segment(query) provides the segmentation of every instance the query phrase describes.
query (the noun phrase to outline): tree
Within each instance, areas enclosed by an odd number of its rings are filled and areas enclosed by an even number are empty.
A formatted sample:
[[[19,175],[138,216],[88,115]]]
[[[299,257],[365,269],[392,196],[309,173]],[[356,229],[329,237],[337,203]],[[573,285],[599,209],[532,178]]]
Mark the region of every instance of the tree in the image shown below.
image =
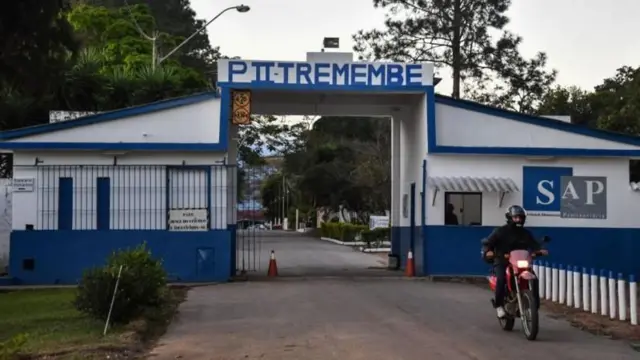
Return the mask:
[[[3,11],[0,15],[0,36],[3,40],[0,46],[0,107],[3,115],[2,130],[38,124],[47,116],[52,99],[51,90],[64,76],[64,68],[69,53],[74,54],[80,45],[75,40],[73,30],[62,13],[67,9],[65,2],[58,0],[46,1],[26,0],[4,4]]]
[[[437,66],[446,66],[451,68],[453,73],[453,97],[459,98],[461,93],[461,82],[466,78],[484,79],[486,70],[491,68],[494,62],[494,56],[516,51],[520,39],[509,35],[503,29],[509,19],[504,15],[510,4],[509,0],[374,0],[374,6],[388,10],[384,30],[360,31],[353,37],[356,43],[355,49],[364,59],[386,59],[404,62],[432,62]],[[502,36],[499,41],[493,42],[489,34],[491,30],[502,31]]]
[[[555,81],[557,73],[555,70],[545,71],[547,59],[546,54],[540,52],[533,58],[528,60],[516,53],[503,57],[494,58],[495,77],[493,81],[475,82],[469,86],[467,92],[470,99],[483,103],[506,109],[530,114],[534,113]]]
[[[78,0],[81,2],[93,5],[106,7],[110,9],[120,9],[130,5],[142,4],[149,7],[150,15],[154,18],[156,26],[147,33],[152,35],[155,30],[161,33],[168,34],[172,37],[185,39],[202,27],[207,21],[195,18],[196,14],[191,7],[189,0],[168,0],[160,1],[138,0]],[[206,29],[195,36],[187,43],[172,57],[184,66],[195,70],[201,75],[210,75],[215,69],[215,62],[220,56],[219,48],[211,46]],[[161,37],[158,43],[159,49],[159,54],[166,54],[174,48],[176,44]]]
[[[563,87],[558,86],[548,91],[543,97],[536,110],[536,114],[541,115],[570,115],[573,123],[583,125],[596,126],[597,114],[595,114],[591,103],[592,97],[590,93],[575,86]]]
[[[384,30],[359,31],[353,37],[356,42],[354,49],[365,59],[390,60],[405,62],[432,62],[438,67],[449,67],[452,71],[453,89],[452,96],[460,99],[462,83],[472,84],[471,96],[478,100],[528,111],[555,79],[555,72],[549,73],[543,70],[546,63],[546,55],[542,53],[530,60],[524,59],[517,50],[522,38],[503,30],[509,20],[505,14],[512,0],[374,0],[374,6],[383,8],[388,11]],[[500,86],[490,89],[486,81],[500,79]],[[499,36],[495,42],[490,33],[497,32]],[[496,91],[500,93],[497,97],[486,95]]]
[[[596,86],[592,101],[593,106],[598,113],[598,118],[597,123],[599,128],[634,135],[640,135],[640,67],[636,68],[625,66],[618,69],[614,77],[605,79],[601,85]]]

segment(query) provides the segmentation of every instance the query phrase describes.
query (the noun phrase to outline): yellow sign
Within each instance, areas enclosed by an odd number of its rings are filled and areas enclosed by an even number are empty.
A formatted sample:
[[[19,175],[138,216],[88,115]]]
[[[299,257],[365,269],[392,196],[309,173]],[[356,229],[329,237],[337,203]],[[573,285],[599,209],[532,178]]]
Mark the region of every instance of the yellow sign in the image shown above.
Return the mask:
[[[237,91],[232,91],[232,124],[237,125],[249,125],[251,122],[251,92],[244,90]]]

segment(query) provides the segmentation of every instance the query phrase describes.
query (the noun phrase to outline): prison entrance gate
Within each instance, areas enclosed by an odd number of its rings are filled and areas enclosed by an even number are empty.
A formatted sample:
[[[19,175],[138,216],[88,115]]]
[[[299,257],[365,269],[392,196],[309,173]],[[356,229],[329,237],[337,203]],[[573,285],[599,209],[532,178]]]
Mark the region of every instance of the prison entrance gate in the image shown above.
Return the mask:
[[[218,91],[221,99],[220,114],[220,136],[228,142],[229,162],[235,165],[240,128],[250,124],[252,115],[347,116],[378,116],[392,119],[391,192],[391,205],[392,247],[398,257],[405,258],[409,249],[422,249],[423,237],[416,237],[417,224],[421,224],[420,211],[409,211],[412,183],[422,184],[422,165],[427,153],[427,118],[435,116],[435,103],[432,64],[369,63],[353,62],[353,53],[307,53],[307,62],[231,60],[227,58],[218,62]],[[255,251],[260,247],[259,226],[254,225],[255,218],[244,221],[238,217],[236,236],[237,244],[235,262],[244,261],[245,270],[267,262],[268,251]],[[254,204],[251,198],[238,198],[233,205],[238,211]],[[416,263],[417,273],[423,274],[424,263]],[[240,228],[253,226],[249,231]],[[416,260],[422,260],[424,256],[416,256]],[[242,264],[236,264],[236,268],[242,269]],[[258,254],[255,264],[253,259]]]
[[[283,192],[281,186],[274,188],[280,192],[270,192],[267,186],[277,180],[279,169],[277,165],[268,164],[256,165],[241,164],[237,166],[236,191],[235,195],[236,203],[236,220],[235,268],[236,274],[244,275],[248,272],[258,272],[266,268],[264,263],[265,253],[269,249],[262,249],[263,238],[269,230],[281,227],[281,215],[285,208],[282,196]]]

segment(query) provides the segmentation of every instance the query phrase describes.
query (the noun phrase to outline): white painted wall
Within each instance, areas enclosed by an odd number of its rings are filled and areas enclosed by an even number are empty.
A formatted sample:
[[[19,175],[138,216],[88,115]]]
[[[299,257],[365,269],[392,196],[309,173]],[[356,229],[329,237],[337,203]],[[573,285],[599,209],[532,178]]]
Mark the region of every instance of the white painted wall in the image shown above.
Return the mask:
[[[74,178],[74,229],[96,229],[96,177],[109,177],[111,182],[111,229],[164,229],[166,221],[166,196],[167,178],[165,165],[212,165],[211,197],[212,207],[211,212],[212,228],[227,228],[227,196],[228,192],[227,167],[214,165],[223,163],[225,153],[167,153],[133,152],[118,156],[118,166],[113,168],[113,157],[99,152],[16,152],[14,156],[14,178],[36,178],[36,192],[13,192],[13,229],[24,229],[26,224],[33,224],[36,229],[57,229],[58,177],[70,177]],[[206,207],[206,176],[203,171],[183,170],[179,173],[171,173],[173,190],[170,194],[171,208],[191,208]],[[39,166],[34,166],[36,156],[41,162]],[[49,165],[64,165],[56,169]]]
[[[529,216],[526,223],[530,226],[592,227],[635,228],[639,227],[638,213],[640,213],[640,193],[632,191],[629,187],[629,176],[628,159],[608,158],[562,158],[551,161],[531,161],[523,157],[497,156],[470,156],[428,155],[428,177],[453,177],[458,176],[481,177],[500,177],[511,178],[522,191],[523,181],[523,166],[544,166],[573,167],[573,176],[607,176],[607,219],[600,220],[592,219],[563,219],[559,217],[539,216]],[[504,213],[510,205],[523,203],[521,192],[506,195],[501,208],[498,207],[498,193],[484,193],[482,200],[482,224],[486,226],[496,226],[504,223]],[[444,192],[437,192],[435,206],[431,205],[433,191],[430,187],[427,193],[427,225],[444,225]]]
[[[628,145],[580,135],[544,127],[537,126],[504,118],[493,116],[441,104],[436,104],[436,129],[438,145],[448,146],[487,147],[505,147],[570,148],[595,149],[640,149],[638,146]]]
[[[126,118],[84,126],[12,140],[9,142],[91,142],[106,143],[110,142],[155,143],[219,143],[220,127],[219,117],[220,111],[220,100],[212,98],[201,102],[167,110],[138,115],[133,118]]]

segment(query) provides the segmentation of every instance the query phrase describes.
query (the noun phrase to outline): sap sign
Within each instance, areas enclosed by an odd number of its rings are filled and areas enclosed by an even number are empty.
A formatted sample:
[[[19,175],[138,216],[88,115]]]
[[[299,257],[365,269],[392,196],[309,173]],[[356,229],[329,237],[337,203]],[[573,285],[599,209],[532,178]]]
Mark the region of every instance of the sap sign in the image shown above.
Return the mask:
[[[558,216],[561,209],[562,183],[562,176],[573,176],[573,169],[566,167],[541,167],[523,166],[523,207],[532,215],[536,215],[536,213],[544,212],[554,213]]]
[[[275,85],[303,85],[307,87],[416,87],[428,86],[433,84],[433,65],[429,64],[362,63],[341,63],[256,61],[234,60],[225,59],[218,62],[218,81],[220,85],[229,84],[261,84],[267,87]]]

